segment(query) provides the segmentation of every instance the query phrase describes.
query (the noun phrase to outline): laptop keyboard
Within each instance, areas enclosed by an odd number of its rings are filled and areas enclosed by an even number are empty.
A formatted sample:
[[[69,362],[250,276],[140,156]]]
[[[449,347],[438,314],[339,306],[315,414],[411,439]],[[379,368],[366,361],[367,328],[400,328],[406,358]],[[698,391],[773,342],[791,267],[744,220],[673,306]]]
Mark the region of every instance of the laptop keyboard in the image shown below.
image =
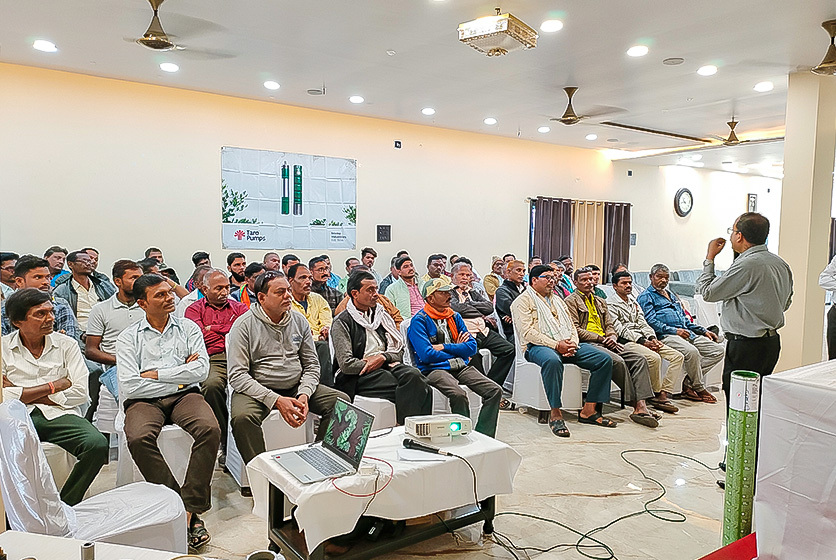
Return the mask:
[[[347,469],[318,447],[300,449],[295,453],[325,476],[332,476],[343,474]]]

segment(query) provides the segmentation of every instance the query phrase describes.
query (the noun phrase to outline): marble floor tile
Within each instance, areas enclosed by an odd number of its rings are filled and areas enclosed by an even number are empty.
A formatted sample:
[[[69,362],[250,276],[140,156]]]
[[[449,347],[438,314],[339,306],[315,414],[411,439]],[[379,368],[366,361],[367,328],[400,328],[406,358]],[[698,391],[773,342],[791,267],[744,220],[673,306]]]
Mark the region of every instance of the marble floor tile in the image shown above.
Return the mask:
[[[555,438],[545,425],[538,425],[536,415],[504,410],[501,414],[497,438],[514,447],[524,459],[515,480],[515,494],[498,497],[498,512],[516,512],[554,520],[566,526],[515,515],[500,515],[495,522],[496,530],[519,546],[546,548],[566,543],[539,558],[584,559],[573,547],[581,533],[605,526],[619,517],[636,514],[597,532],[594,537],[609,546],[619,560],[693,560],[719,548],[722,522],[723,493],[714,480],[723,476],[716,468],[723,455],[725,409],[721,393],[716,393],[720,402],[714,405],[676,401],[681,410],[676,415],[665,414],[658,429],[650,429],[630,422],[629,410],[609,409],[606,414],[620,421],[614,430],[579,424],[567,411],[566,416],[571,438]],[[243,560],[250,551],[267,548],[266,522],[252,514],[252,499],[241,497],[233,477],[216,468],[213,486],[214,508],[203,517],[213,537],[202,555],[225,560]],[[382,557],[394,559],[440,556],[448,559],[513,558],[492,539],[481,536],[481,527],[476,525]],[[712,471],[689,459],[645,452],[627,452],[626,457],[665,488],[665,495],[647,507],[658,516],[678,521],[665,521],[643,512],[644,503],[663,494],[660,487],[622,459],[622,452],[641,449],[681,454],[704,462]],[[113,462],[104,469],[91,490],[95,493],[114,487],[116,466]],[[602,548],[586,548],[585,553],[600,557],[608,556]]]

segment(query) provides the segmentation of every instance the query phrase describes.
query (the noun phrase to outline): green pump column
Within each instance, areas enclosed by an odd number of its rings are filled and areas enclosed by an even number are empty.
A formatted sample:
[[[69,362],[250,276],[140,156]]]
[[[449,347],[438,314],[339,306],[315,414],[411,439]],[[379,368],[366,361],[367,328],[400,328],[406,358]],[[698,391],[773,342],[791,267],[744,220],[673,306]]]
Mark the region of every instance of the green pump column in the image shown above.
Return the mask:
[[[747,371],[734,371],[731,375],[727,438],[729,442],[726,461],[726,479],[722,542],[725,546],[751,533],[752,529],[752,517],[756,470],[756,459],[758,428],[760,377],[758,373]]]

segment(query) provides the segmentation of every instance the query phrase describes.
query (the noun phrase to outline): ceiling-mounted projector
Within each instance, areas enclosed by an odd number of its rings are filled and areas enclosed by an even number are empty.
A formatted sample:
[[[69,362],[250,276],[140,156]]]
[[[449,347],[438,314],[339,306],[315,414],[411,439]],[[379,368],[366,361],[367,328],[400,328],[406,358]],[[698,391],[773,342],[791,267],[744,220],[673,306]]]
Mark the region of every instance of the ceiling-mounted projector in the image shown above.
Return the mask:
[[[472,430],[472,422],[470,418],[456,414],[445,414],[441,415],[414,416],[405,418],[405,433],[411,437],[429,439],[432,443],[445,442],[450,442],[453,435],[468,435]]]
[[[535,30],[509,13],[501,14],[500,8],[496,8],[496,15],[483,17],[458,25],[459,40],[480,52],[490,57],[504,55],[511,51],[536,48],[538,34]]]

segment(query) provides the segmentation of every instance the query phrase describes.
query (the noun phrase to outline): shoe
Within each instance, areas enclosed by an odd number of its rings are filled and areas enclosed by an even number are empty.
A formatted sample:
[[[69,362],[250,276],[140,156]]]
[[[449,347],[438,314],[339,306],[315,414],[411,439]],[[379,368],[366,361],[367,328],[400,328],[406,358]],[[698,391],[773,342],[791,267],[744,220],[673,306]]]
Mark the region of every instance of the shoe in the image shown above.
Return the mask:
[[[724,480],[716,480],[717,485],[722,489],[725,490],[726,486],[726,484]]]
[[[549,426],[554,435],[566,438],[570,437],[570,433],[563,419],[557,419],[549,421]]]
[[[656,409],[672,414],[678,412],[679,408],[673,404],[670,400],[661,400],[655,397],[646,400],[646,402]]]
[[[718,466],[721,471],[726,472],[726,463],[724,462],[719,462]]]
[[[630,415],[630,419],[634,422],[638,424],[646,426],[652,428],[656,428],[659,424],[657,420],[649,413],[634,413]]]

